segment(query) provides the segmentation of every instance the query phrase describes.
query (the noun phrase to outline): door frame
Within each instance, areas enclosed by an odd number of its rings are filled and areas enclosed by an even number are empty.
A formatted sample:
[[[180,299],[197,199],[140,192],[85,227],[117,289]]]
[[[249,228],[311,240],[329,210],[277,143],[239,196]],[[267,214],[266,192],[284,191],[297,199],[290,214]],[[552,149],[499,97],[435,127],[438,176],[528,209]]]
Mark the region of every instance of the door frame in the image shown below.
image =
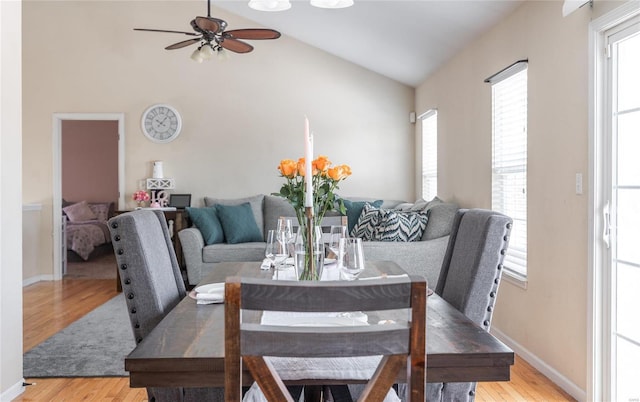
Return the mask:
[[[66,120],[107,121],[118,121],[118,189],[119,193],[117,209],[123,209],[125,205],[124,195],[125,173],[125,144],[124,113],[53,113],[53,120],[53,215],[53,279],[58,280],[62,279],[62,246],[61,242],[62,210],[62,121]]]
[[[606,193],[611,186],[607,173],[611,164],[611,154],[606,137],[607,117],[607,96],[605,91],[608,86],[606,74],[606,31],[640,14],[640,0],[632,0],[589,23],[589,118],[588,126],[589,140],[589,163],[588,252],[587,349],[588,366],[587,371],[587,400],[607,400],[610,393],[610,384],[611,374],[608,365],[610,361],[610,313],[611,307],[610,278],[603,273],[608,264],[609,250],[603,245],[602,236],[604,228],[602,211],[608,199]]]

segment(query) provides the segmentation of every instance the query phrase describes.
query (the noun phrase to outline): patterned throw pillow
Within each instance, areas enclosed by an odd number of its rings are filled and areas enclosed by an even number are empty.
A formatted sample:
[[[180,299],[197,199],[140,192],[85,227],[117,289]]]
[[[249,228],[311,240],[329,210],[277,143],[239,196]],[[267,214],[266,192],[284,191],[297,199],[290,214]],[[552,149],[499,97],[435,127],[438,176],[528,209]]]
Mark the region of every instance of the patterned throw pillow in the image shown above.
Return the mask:
[[[389,241],[408,242],[420,240],[425,229],[428,218],[426,212],[403,211],[388,209],[377,208],[370,205],[365,205],[359,219],[350,234],[353,237],[359,237],[366,241]]]
[[[426,212],[417,212],[401,211],[381,209],[379,213],[379,221],[372,240],[383,241],[390,241],[411,242],[420,240],[426,227],[428,218]]]
[[[110,203],[88,203],[88,207],[92,210],[96,217],[96,219],[102,222],[106,222],[109,218]]]
[[[363,207],[362,211],[358,219],[350,233],[350,237],[358,237],[364,240],[372,240],[375,236],[376,229],[380,221],[380,209],[373,206],[367,203]]]

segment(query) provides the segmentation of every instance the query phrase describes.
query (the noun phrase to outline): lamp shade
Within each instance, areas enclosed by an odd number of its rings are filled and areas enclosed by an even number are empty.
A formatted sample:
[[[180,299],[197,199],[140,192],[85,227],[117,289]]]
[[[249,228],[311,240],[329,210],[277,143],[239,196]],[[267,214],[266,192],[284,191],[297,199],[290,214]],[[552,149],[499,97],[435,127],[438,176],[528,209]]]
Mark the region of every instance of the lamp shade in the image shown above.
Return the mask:
[[[248,4],[250,8],[260,11],[282,11],[287,10],[291,8],[291,4],[289,0],[250,0]]]
[[[205,60],[204,59],[201,53],[199,48],[195,50],[194,51],[190,56],[192,60],[196,62],[201,63]]]
[[[353,0],[311,0],[310,3],[313,6],[323,8],[344,8],[348,7],[353,6],[354,2]]]

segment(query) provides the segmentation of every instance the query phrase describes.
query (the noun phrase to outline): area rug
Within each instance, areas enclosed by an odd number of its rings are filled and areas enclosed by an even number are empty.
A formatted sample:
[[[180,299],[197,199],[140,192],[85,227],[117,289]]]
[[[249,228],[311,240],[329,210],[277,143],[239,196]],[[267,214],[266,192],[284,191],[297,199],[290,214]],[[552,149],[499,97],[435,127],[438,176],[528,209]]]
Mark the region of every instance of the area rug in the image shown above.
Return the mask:
[[[25,378],[62,377],[108,377],[129,376],[124,369],[124,359],[135,347],[132,330],[127,312],[125,298],[120,294],[100,306],[24,354],[24,367],[23,374]]]
[[[69,261],[67,264],[67,272],[64,278],[85,279],[116,279],[116,263],[115,254],[112,252],[92,257],[87,261]]]

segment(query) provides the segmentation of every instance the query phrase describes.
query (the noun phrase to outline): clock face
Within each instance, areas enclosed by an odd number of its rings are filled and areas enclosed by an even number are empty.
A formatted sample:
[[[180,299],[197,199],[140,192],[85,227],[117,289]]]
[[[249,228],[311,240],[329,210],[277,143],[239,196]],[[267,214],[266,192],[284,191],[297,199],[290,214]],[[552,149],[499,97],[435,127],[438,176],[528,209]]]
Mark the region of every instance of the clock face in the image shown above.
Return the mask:
[[[180,134],[182,124],[180,114],[172,106],[161,104],[150,106],[144,113],[141,121],[143,133],[152,141],[160,143],[164,143],[172,141]]]

